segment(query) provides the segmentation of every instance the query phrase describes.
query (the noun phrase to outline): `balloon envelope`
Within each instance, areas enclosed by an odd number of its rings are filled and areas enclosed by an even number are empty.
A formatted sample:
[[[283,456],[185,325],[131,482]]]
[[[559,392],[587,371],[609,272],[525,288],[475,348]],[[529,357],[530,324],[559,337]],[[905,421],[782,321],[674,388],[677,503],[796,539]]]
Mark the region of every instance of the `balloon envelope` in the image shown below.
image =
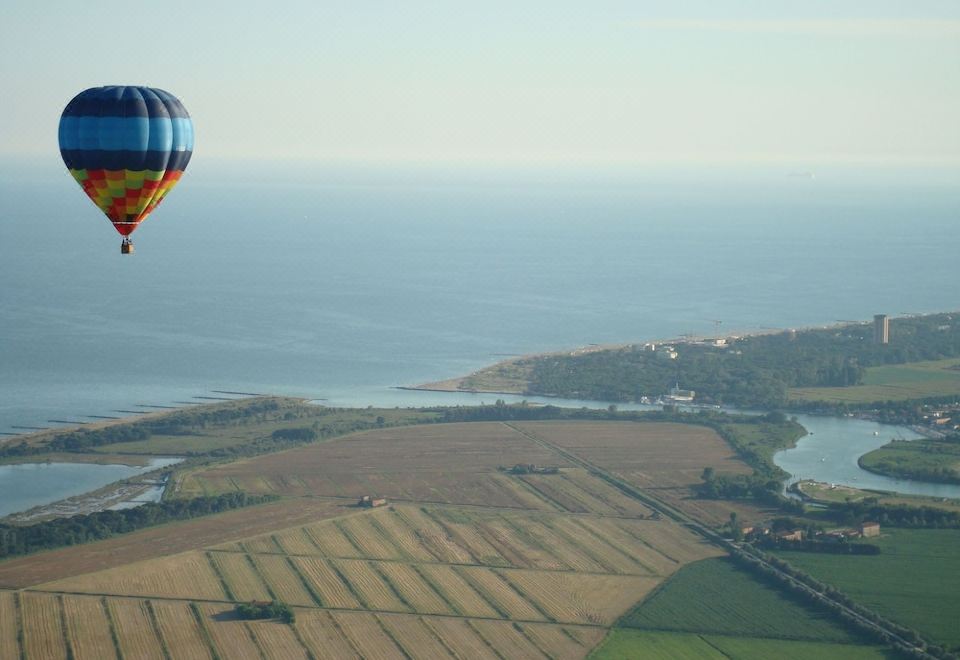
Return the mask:
[[[59,144],[62,157],[71,174],[91,199],[105,214],[120,234],[129,235],[147,217],[179,180],[192,155],[194,137],[192,121],[182,103],[169,92],[148,87],[108,86],[86,89],[71,100],[63,111],[59,126]]]

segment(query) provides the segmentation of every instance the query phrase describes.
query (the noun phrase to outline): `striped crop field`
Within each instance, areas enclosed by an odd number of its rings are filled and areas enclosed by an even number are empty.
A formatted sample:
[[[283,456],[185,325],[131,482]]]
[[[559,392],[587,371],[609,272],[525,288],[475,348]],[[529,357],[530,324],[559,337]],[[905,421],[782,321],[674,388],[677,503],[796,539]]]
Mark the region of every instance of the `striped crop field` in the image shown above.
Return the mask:
[[[263,554],[274,553],[282,553],[283,549],[276,543],[272,534],[255,538],[244,542],[240,544],[245,552],[250,553],[259,553]]]
[[[297,571],[290,564],[287,557],[276,555],[260,555],[255,557],[253,561],[260,575],[267,585],[274,598],[291,605],[306,606],[311,607],[317,604]]]
[[[648,574],[649,570],[645,564],[635,558],[638,543],[634,543],[624,547],[609,540],[605,535],[597,533],[582,524],[578,518],[555,518],[546,522],[553,532],[565,540],[571,545],[576,545],[604,567],[604,572],[627,575]]]
[[[170,658],[251,660],[281,658],[390,659],[397,658],[541,658],[582,659],[606,632],[600,627],[393,613],[354,612],[317,609],[297,609],[295,625],[285,625],[275,621],[242,621],[235,618],[232,605],[171,600],[146,600],[123,597],[107,598],[80,596],[64,598],[67,636],[60,627],[59,595],[26,592],[27,611],[35,618],[35,627],[26,635],[26,660],[73,657],[77,660],[119,658]]]
[[[319,554],[332,557],[363,557],[360,552],[343,533],[338,527],[330,522],[325,522],[307,526],[302,529],[308,538],[319,550]]]
[[[462,547],[456,543],[446,530],[433,519],[416,507],[395,507],[395,511],[406,525],[410,527],[414,534],[428,552],[437,557],[439,561],[446,563],[461,563],[466,564],[473,563],[473,557],[469,550]]]
[[[232,618],[233,605],[210,604],[202,603],[197,605],[212,644],[221,659],[240,660],[261,660],[262,656],[258,645],[251,635],[247,623]]]
[[[117,636],[121,654],[125,658],[143,658],[147,660],[164,660],[164,655],[162,645],[156,633],[148,607],[147,601],[132,599],[107,599],[107,607],[113,627]]]
[[[8,591],[0,591],[0,658],[20,658],[20,653],[18,639],[18,612],[17,595]]]
[[[568,570],[595,573],[605,572],[604,566],[576,543],[572,543],[556,534],[553,529],[540,519],[531,519],[522,523],[522,529],[524,538],[536,547],[548,549],[550,553],[565,565]]]
[[[475,620],[470,622],[475,631],[491,646],[495,649],[500,657],[507,658],[529,658],[534,659],[547,657],[536,645],[526,633],[523,624],[495,621]]]
[[[315,658],[333,658],[347,660],[359,660],[360,656],[356,650],[334,621],[329,612],[320,610],[306,611],[297,611],[296,626],[299,635],[304,644]]]
[[[431,629],[457,657],[481,660],[498,660],[501,656],[497,655],[493,648],[484,638],[479,635],[470,623],[470,619],[433,617],[424,619],[426,623]]]
[[[246,624],[252,636],[257,642],[265,658],[281,658],[285,660],[307,660],[308,656],[306,650],[298,639],[294,628],[274,621],[253,621]]]
[[[395,642],[384,630],[375,615],[368,613],[331,612],[331,617],[335,624],[352,646],[364,658],[389,660],[403,657],[403,653]]]
[[[209,646],[189,604],[183,601],[165,601],[155,600],[150,602],[157,627],[171,656],[201,660],[213,658]]]
[[[545,613],[550,620],[559,622],[601,625],[611,625],[616,618],[660,583],[660,579],[635,576],[593,575],[553,572],[549,573],[517,570],[500,570],[499,575],[529,601],[536,604],[539,610]]]
[[[317,546],[310,538],[305,529],[300,528],[283,532],[275,535],[275,539],[280,548],[283,553],[293,555],[305,555],[316,554],[319,550]],[[225,547],[221,549],[228,551],[237,551],[233,548]]]
[[[593,627],[572,628],[563,626],[527,623],[522,626],[524,634],[541,650],[550,658],[576,658],[585,656],[593,647],[603,639],[604,630]]]
[[[334,569],[349,585],[351,590],[368,609],[396,612],[404,612],[411,611],[410,607],[402,601],[394,589],[382,576],[375,563],[366,561],[341,559],[331,561],[331,565]]]
[[[107,660],[118,657],[110,630],[110,625],[102,598],[94,596],[75,596],[63,595],[64,615],[73,656],[78,660]]]
[[[348,585],[331,566],[329,561],[321,558],[295,557],[292,562],[309,586],[312,592],[316,594],[324,607],[350,609],[359,609],[363,607]]]
[[[203,553],[191,552],[165,558],[146,561],[48,583],[38,588],[47,591],[111,595],[142,596],[220,600],[227,599],[220,582]]]
[[[508,581],[490,569],[471,567],[463,567],[458,570],[466,581],[488,601],[493,605],[503,618],[514,619],[524,621],[547,621],[548,617],[533,604],[519,593]]]
[[[395,506],[393,510],[377,516],[376,522],[383,531],[385,536],[391,539],[401,554],[413,561],[426,562],[432,562],[441,560],[422,542],[422,538],[414,528],[407,524]]]
[[[378,614],[377,619],[387,635],[399,646],[404,649],[415,650],[416,656],[422,658],[449,658],[451,655],[442,640],[435,635],[430,627],[424,623],[420,617],[400,614]]]
[[[402,557],[401,551],[389,540],[383,536],[378,528],[371,523],[375,516],[353,516],[334,522],[336,526],[358,551],[360,556],[375,559],[398,559]]]
[[[497,540],[485,535],[484,530],[475,524],[475,518],[456,510],[430,509],[423,508],[423,512],[437,523],[446,535],[451,540],[470,555],[471,563],[489,565],[511,565],[511,561],[504,556],[509,554]]]
[[[26,657],[51,660],[66,659],[67,655],[63,642],[64,636],[62,625],[60,598],[56,595],[35,593],[21,593],[21,613],[23,624],[23,644]]]
[[[564,469],[561,474],[563,480],[575,484],[584,495],[579,496],[591,504],[590,513],[608,514],[629,517],[646,518],[653,513],[650,509],[640,502],[627,496],[613,486],[581,469]],[[566,488],[561,483],[557,488]]]
[[[248,555],[243,554],[210,552],[209,557],[218,574],[220,575],[233,600],[244,602],[254,600],[270,600],[270,594],[267,587],[256,571]]]
[[[491,618],[500,616],[497,610],[474,588],[459,573],[454,567],[447,565],[433,565],[425,564],[418,567],[421,575],[433,587],[435,591],[443,596],[455,613],[465,616]]]
[[[387,579],[403,600],[416,612],[428,614],[455,614],[454,610],[420,573],[413,566],[395,562],[384,562],[377,565],[383,577]]]

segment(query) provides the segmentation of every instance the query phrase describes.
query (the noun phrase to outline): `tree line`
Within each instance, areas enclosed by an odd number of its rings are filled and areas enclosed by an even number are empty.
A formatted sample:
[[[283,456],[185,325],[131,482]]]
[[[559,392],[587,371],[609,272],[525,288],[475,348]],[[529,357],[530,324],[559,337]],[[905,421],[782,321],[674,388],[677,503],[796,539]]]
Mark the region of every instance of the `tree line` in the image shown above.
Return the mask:
[[[58,518],[25,526],[0,524],[0,558],[26,554],[41,550],[73,545],[99,540],[172,521],[183,520],[277,500],[275,495],[251,495],[241,492],[231,492],[220,495],[171,500],[154,503],[148,503],[129,509],[102,511],[63,518]]]

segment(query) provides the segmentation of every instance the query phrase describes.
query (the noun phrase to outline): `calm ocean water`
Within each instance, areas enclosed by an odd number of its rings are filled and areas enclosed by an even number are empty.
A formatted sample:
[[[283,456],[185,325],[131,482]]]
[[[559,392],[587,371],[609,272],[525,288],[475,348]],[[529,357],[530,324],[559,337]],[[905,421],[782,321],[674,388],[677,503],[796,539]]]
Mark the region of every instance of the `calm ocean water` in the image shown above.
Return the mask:
[[[717,318],[723,330],[804,326],[872,316],[960,309],[960,192],[955,171],[898,171],[882,168],[819,168],[815,179],[791,175],[791,168],[604,171],[340,168],[295,164],[251,167],[196,159],[181,184],[134,236],[137,252],[132,258],[119,255],[119,238],[54,158],[42,163],[0,163],[0,431],[128,409],[135,404],[168,404],[215,390],[286,393],[326,399],[337,405],[404,405],[425,399],[388,388],[459,375],[509,354],[712,332]]]

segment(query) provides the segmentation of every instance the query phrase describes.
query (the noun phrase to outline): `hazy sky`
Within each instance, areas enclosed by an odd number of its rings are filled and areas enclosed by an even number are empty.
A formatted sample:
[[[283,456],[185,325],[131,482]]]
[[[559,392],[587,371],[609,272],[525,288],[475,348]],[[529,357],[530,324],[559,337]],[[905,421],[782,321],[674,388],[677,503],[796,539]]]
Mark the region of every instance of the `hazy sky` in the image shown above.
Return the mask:
[[[691,1],[684,2],[524,0],[471,2],[285,1],[250,3],[236,0],[140,2],[4,0],[0,33],[0,155],[56,153],[57,122],[66,102],[84,88],[108,84],[143,84],[164,88],[180,97],[195,119],[197,156],[372,160],[558,162],[624,162],[760,160],[803,161],[860,159],[905,162],[960,162],[960,2],[915,0]]]

